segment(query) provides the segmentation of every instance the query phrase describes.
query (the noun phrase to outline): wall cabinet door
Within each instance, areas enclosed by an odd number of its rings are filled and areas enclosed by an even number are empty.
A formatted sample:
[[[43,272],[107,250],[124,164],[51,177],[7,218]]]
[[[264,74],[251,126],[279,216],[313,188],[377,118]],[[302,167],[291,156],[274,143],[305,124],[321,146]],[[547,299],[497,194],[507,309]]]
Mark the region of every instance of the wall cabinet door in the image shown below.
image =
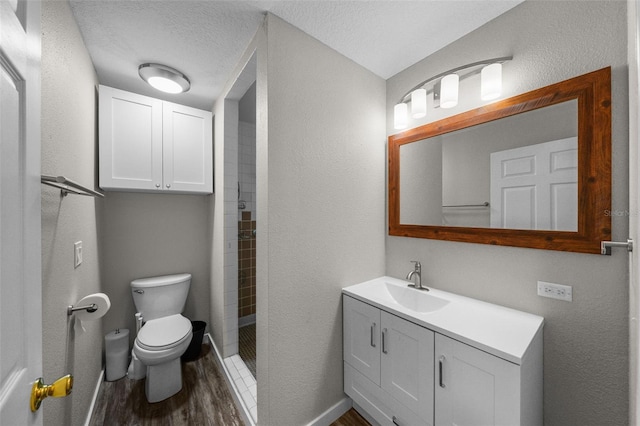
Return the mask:
[[[99,110],[99,173],[100,187],[104,189],[118,189],[155,190],[160,189],[163,177],[162,162],[163,147],[162,128],[162,101],[100,85]]]
[[[398,401],[425,420],[429,425],[433,423],[434,379],[434,333],[427,329],[383,311],[381,313],[382,335],[381,349],[382,353],[381,362],[381,387]]]
[[[211,193],[213,188],[212,153],[212,113],[104,86],[100,86],[99,121],[100,188],[130,191],[191,193]]]
[[[377,308],[349,297],[343,297],[343,360],[361,373],[375,384],[380,386],[380,315],[381,311]]]
[[[164,189],[177,191],[196,192],[212,192],[213,175],[212,170],[212,130],[211,113],[204,111],[180,105],[165,102],[163,106],[163,181]]]
[[[475,426],[480,425],[521,425],[520,412],[520,367],[512,363],[437,333],[435,339],[435,425]]]

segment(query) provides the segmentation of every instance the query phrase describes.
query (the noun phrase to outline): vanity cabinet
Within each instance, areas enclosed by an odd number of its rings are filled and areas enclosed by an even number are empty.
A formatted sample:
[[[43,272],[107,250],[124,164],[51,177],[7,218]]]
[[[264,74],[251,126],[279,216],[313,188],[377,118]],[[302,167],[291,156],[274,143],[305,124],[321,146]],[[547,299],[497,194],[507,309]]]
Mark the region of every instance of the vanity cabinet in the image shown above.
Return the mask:
[[[487,353],[437,333],[435,341],[437,380],[435,387],[435,425],[522,425],[521,415],[520,393],[521,371],[520,366]]]
[[[414,322],[400,312],[353,297],[346,290],[343,299],[344,391],[362,410],[382,425],[542,425],[542,337],[541,328],[534,335],[524,356],[517,362],[494,355],[481,341],[476,347],[446,335],[448,331],[436,323],[432,329],[427,325]],[[479,319],[474,326],[490,325],[491,321],[504,319],[498,314],[488,320]],[[484,303],[478,310],[487,309]]]
[[[434,332],[355,299],[346,296],[343,298],[344,320],[345,392],[351,396],[366,410],[375,412],[374,418],[383,423],[382,419],[402,425],[420,424],[425,425],[433,425],[433,382]]]
[[[212,154],[212,113],[104,86],[99,87],[99,168],[100,188],[107,190],[176,193],[212,193],[213,185]]]

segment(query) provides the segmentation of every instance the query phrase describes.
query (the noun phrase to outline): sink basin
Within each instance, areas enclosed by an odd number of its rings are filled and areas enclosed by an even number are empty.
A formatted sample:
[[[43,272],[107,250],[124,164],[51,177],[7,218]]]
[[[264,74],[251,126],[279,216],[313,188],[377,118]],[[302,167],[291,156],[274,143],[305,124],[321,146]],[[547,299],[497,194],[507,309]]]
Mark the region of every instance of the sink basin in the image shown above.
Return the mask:
[[[390,297],[398,304],[406,308],[419,313],[424,313],[436,311],[447,305],[449,301],[430,294],[426,291],[418,290],[407,286],[404,287],[385,282],[386,289]]]

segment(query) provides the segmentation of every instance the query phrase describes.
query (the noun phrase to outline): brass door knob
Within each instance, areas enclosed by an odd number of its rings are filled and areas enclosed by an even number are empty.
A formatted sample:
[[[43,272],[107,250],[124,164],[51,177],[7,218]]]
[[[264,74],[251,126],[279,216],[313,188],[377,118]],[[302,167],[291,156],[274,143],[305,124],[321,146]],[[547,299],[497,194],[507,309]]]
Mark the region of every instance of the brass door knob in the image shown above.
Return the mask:
[[[50,396],[55,397],[64,397],[70,394],[73,386],[73,376],[69,374],[60,378],[50,385],[45,385],[42,378],[38,378],[33,384],[31,393],[30,406],[32,413],[38,410],[42,402],[45,398]]]

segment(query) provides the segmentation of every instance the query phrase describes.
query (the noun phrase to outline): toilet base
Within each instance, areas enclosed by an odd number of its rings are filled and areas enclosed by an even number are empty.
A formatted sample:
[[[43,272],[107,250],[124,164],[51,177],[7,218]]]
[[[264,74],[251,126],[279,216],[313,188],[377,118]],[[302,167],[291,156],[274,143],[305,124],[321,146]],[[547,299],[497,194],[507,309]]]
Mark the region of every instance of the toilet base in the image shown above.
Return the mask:
[[[180,359],[179,357],[170,361],[160,364],[147,366],[147,370],[145,388],[145,392],[148,402],[153,403],[162,401],[178,393],[182,388],[182,379]]]

